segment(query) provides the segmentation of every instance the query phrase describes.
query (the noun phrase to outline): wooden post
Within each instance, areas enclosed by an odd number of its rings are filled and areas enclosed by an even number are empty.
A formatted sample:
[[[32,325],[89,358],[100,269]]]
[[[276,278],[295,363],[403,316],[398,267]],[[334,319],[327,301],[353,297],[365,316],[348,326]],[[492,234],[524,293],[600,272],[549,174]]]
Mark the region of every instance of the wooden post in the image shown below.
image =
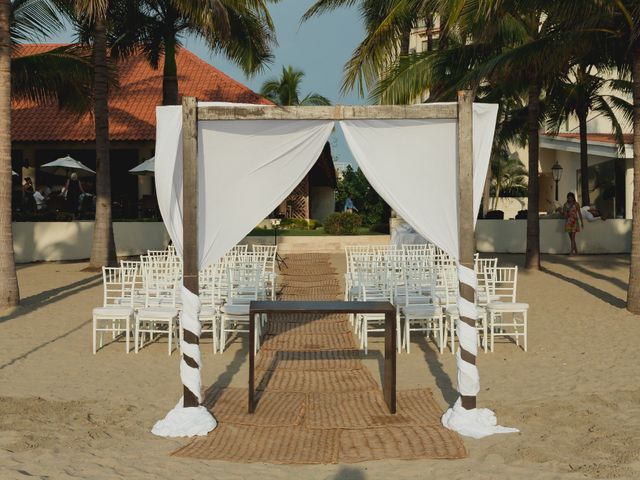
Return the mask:
[[[198,230],[197,213],[198,191],[198,176],[197,153],[198,142],[197,117],[197,100],[193,97],[184,97],[182,101],[183,121],[183,251],[183,283],[185,288],[197,296],[199,292],[198,263]],[[199,406],[199,392],[192,392],[188,387],[184,385],[184,408]],[[184,328],[183,339],[187,343],[199,346],[199,335]],[[200,368],[194,359],[183,353],[183,361],[192,368]]]
[[[473,269],[473,264],[475,248],[475,243],[473,223],[474,218],[473,199],[473,137],[472,133],[473,121],[473,95],[471,91],[458,91],[458,201],[459,253],[459,262],[464,266]],[[474,288],[461,282],[459,285],[461,297],[472,303],[476,302]],[[464,409],[476,409],[476,396],[461,396],[461,404]],[[463,360],[476,366],[476,356],[461,348],[460,354]],[[476,329],[476,319],[460,316],[460,320]]]

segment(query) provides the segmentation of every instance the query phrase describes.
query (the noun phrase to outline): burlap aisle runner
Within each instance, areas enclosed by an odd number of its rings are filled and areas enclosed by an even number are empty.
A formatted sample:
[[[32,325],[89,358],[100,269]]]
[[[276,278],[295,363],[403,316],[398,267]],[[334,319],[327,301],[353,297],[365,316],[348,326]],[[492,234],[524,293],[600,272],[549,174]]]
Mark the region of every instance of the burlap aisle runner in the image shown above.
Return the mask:
[[[247,414],[247,389],[233,388],[207,392],[205,405],[213,411],[220,425],[206,437],[195,439],[171,455],[201,459],[292,464],[349,463],[383,459],[455,459],[467,457],[467,453],[459,436],[441,426],[439,419],[442,413],[428,389],[398,391],[398,414],[389,415],[380,387],[361,361],[347,316],[343,315],[289,315],[272,320],[266,325],[260,351],[256,359],[256,383],[259,397],[256,412],[252,415]],[[281,298],[285,300],[333,300],[342,298],[340,283],[327,255],[289,255],[281,273]]]

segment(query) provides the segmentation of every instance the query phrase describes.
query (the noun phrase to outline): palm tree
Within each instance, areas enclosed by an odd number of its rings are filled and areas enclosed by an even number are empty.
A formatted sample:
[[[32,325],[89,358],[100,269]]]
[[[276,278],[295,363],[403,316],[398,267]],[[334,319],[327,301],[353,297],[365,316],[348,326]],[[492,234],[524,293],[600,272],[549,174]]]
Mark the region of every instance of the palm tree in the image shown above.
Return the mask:
[[[305,74],[300,70],[295,69],[291,66],[285,67],[283,65],[280,78],[273,78],[264,82],[260,94],[278,105],[289,106],[297,105],[306,106],[312,106],[329,105],[332,103],[325,97],[316,93],[307,94],[304,98],[300,99],[300,85]]]
[[[19,301],[19,291],[14,259],[11,213],[11,96],[10,88],[11,82],[11,35],[10,28],[11,6],[10,0],[0,0],[0,293],[0,309],[18,305]]]
[[[186,35],[194,35],[204,40],[214,52],[221,52],[237,64],[249,75],[256,73],[272,58],[272,49],[275,42],[273,23],[267,8],[267,3],[278,0],[216,0],[197,2],[186,0],[137,0],[135,11],[129,10],[126,15],[122,15],[119,21],[114,22],[114,37],[121,40],[129,35],[129,45],[134,44],[141,45],[144,52],[153,68],[158,68],[163,57],[163,105],[179,104],[178,74],[176,60],[176,52],[181,46],[181,38]]]
[[[630,85],[628,81],[617,79],[607,79],[598,74],[594,65],[577,64],[568,74],[559,76],[549,89],[548,125],[552,133],[557,133],[561,127],[565,123],[573,116],[577,117],[579,126],[580,144],[581,191],[581,201],[583,205],[590,205],[588,167],[588,158],[587,127],[588,117],[591,112],[604,117],[610,121],[619,150],[623,153],[625,144],[623,134],[624,130],[615,112],[621,110],[625,118],[632,118],[632,108],[628,101],[621,97],[607,91],[614,92],[621,87],[626,91],[630,90]]]
[[[510,155],[507,150],[499,150],[492,155],[490,167],[491,173],[491,186],[494,191],[494,196],[492,210],[496,210],[501,193],[506,193],[510,196],[521,196],[526,194],[528,185],[528,173],[523,163],[516,156]]]
[[[42,102],[57,100],[60,106],[82,110],[86,105],[87,91],[86,86],[91,76],[90,64],[72,47],[60,47],[47,52],[25,56],[11,54],[20,42],[31,41],[44,38],[63,27],[55,10],[47,0],[3,0],[0,9],[0,89],[0,118],[2,122],[0,137],[0,293],[0,308],[18,305],[20,296],[14,261],[11,215],[11,117],[11,98],[21,98]]]
[[[379,80],[381,72],[391,59],[409,54],[410,31],[418,18],[428,19],[433,17],[433,11],[425,10],[423,0],[343,0],[317,0],[303,16],[303,21],[307,21],[315,16],[357,4],[364,22],[366,33],[365,37],[356,49],[345,66],[345,73],[342,89],[344,93],[356,89],[362,97],[367,90],[373,88]]]
[[[82,39],[91,44],[92,62],[94,71],[92,92],[96,145],[96,207],[93,238],[89,269],[96,270],[104,266],[115,266],[117,261],[112,220],[110,174],[108,93],[110,80],[108,60],[108,11],[115,6],[115,0],[72,0],[67,4],[62,0],[61,5],[70,18],[86,37]]]

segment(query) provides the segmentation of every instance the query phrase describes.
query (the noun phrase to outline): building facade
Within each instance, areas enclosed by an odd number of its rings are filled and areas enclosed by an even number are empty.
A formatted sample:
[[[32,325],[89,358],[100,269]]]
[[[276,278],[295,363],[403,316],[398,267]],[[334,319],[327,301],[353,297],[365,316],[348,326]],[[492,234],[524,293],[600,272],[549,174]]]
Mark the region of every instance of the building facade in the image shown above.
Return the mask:
[[[162,62],[157,70],[153,70],[141,52],[116,62],[118,85],[111,88],[109,100],[109,116],[111,182],[114,218],[135,218],[156,204],[153,177],[131,175],[129,170],[155,154],[155,110],[162,102]],[[26,177],[30,177],[36,185],[44,184],[56,191],[65,183],[65,177],[52,175],[38,168],[43,164],[68,155],[96,170],[94,121],[90,113],[81,114],[59,109],[56,103],[45,104],[22,100],[12,102],[12,167],[20,176],[15,180],[17,188]],[[194,96],[202,101],[272,105],[269,101],[181,47],[176,56],[180,95]],[[285,203],[295,208],[284,209],[284,214],[300,217],[301,213],[308,219],[318,208],[321,215],[325,211],[317,205],[323,205],[327,211],[330,201],[328,189],[335,190],[335,174],[330,149],[325,149],[317,165]],[[54,44],[29,44],[19,46],[13,53],[17,56],[34,55],[61,46]],[[86,190],[93,192],[93,178],[82,179]],[[324,176],[312,172],[327,172]]]

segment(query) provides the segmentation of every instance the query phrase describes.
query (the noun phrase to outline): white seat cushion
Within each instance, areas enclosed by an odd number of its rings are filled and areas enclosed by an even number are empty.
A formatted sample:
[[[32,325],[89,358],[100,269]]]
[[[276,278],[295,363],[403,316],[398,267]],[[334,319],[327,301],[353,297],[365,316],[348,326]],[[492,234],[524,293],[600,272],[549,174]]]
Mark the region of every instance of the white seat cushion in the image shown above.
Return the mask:
[[[409,304],[415,303],[419,303],[424,304],[432,301],[432,297],[428,295],[409,294]],[[406,303],[406,296],[402,294],[394,295],[394,304],[402,304]]]
[[[101,316],[118,317],[127,317],[133,314],[133,308],[125,306],[109,306],[105,307],[97,307],[93,309],[93,315]]]
[[[202,306],[200,312],[200,316],[203,317],[213,317],[216,313],[216,309],[210,306]]]
[[[510,302],[493,302],[487,305],[487,310],[499,312],[516,312],[527,311],[530,305],[526,303]]]
[[[178,310],[172,307],[147,307],[139,309],[138,315],[139,317],[155,319],[169,319],[178,316]]]
[[[404,314],[404,315],[413,317],[422,316],[429,317],[434,316],[439,312],[440,308],[435,305],[420,305],[415,305],[401,306],[401,310]]]
[[[220,309],[223,313],[231,315],[249,315],[249,304],[226,304]]]

